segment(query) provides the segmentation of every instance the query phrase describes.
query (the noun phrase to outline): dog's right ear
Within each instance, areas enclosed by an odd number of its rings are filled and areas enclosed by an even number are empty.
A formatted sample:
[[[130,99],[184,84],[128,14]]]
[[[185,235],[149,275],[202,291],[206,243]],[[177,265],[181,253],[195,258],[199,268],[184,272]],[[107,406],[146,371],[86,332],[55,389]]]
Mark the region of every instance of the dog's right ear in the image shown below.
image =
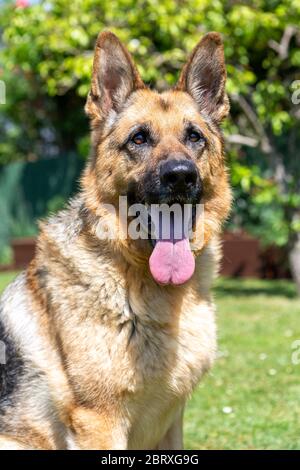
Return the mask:
[[[91,119],[102,120],[106,118],[112,110],[118,112],[130,94],[134,91],[145,86],[133,62],[129,53],[115,35],[110,32],[101,32],[96,43],[93,67],[91,89],[86,103],[85,110]]]
[[[229,101],[225,90],[226,72],[223,46],[220,34],[215,32],[211,32],[206,34],[194,49],[188,61],[182,70],[176,89],[189,93],[194,99],[200,110],[205,112],[214,120],[219,123],[229,113]]]

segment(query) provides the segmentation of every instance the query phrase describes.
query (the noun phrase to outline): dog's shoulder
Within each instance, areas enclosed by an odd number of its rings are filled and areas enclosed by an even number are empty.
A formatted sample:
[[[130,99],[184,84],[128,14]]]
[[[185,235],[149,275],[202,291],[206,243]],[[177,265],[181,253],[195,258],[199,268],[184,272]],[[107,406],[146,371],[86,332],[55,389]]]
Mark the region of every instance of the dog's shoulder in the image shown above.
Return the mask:
[[[31,433],[37,433],[34,438],[40,447],[51,448],[65,443],[55,444],[56,434],[59,427],[59,435],[64,436],[65,428],[58,416],[64,416],[64,409],[68,407],[71,400],[71,396],[58,351],[51,336],[50,328],[38,308],[36,309],[32,293],[28,287],[27,271],[23,271],[6,289],[0,300],[0,432],[7,433],[23,433],[24,423],[39,423],[40,429],[36,430],[34,425],[28,427],[23,437],[25,442]]]

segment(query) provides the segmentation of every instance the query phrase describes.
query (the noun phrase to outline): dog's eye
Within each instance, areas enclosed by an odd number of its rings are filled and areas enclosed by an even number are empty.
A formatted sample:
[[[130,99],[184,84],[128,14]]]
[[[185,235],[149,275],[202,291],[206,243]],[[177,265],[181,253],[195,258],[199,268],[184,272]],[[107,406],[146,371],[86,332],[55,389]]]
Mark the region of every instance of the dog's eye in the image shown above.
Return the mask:
[[[141,131],[138,131],[132,138],[132,142],[137,145],[141,145],[146,143],[147,141],[147,136],[145,132]]]
[[[189,141],[194,143],[200,141],[202,138],[201,134],[198,132],[194,130],[189,130],[188,133],[188,139]]]

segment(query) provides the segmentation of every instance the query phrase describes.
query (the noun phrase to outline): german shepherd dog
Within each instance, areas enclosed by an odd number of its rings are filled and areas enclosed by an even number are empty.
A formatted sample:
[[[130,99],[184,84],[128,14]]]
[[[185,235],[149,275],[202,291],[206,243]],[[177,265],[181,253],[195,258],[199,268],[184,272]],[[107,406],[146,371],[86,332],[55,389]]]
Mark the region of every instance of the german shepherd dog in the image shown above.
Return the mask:
[[[91,122],[91,155],[81,180],[80,192],[64,210],[41,223],[35,257],[28,267],[4,292],[0,305],[0,332],[2,357],[0,371],[0,447],[7,449],[183,449],[182,422],[185,402],[203,375],[212,365],[216,350],[214,307],[210,291],[219,260],[219,233],[230,208],[231,196],[225,163],[220,123],[230,110],[225,88],[226,74],[222,42],[219,33],[207,33],[194,49],[174,89],[160,93],[151,90],[143,83],[129,54],[114,34],[103,31],[96,43],[91,86],[85,109]],[[147,237],[124,236],[120,198],[127,198],[130,205],[203,206],[204,217],[197,218],[192,210],[192,236],[174,236],[174,217],[169,218],[170,237],[163,238],[160,223],[154,239],[148,229]],[[107,229],[114,229],[114,236],[104,236],[100,228],[105,220]],[[192,249],[193,241],[200,233],[202,242]],[[125,222],[133,222],[137,219],[128,212]]]

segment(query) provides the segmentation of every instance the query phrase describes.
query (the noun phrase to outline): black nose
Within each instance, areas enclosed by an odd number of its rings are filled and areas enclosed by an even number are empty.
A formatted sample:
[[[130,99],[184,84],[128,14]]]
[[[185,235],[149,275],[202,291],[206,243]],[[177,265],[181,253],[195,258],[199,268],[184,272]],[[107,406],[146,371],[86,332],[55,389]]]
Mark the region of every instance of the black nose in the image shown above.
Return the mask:
[[[171,189],[180,189],[184,190],[193,186],[197,183],[198,174],[197,169],[195,165],[192,161],[188,160],[169,160],[162,164],[160,171],[160,179],[163,184]]]

